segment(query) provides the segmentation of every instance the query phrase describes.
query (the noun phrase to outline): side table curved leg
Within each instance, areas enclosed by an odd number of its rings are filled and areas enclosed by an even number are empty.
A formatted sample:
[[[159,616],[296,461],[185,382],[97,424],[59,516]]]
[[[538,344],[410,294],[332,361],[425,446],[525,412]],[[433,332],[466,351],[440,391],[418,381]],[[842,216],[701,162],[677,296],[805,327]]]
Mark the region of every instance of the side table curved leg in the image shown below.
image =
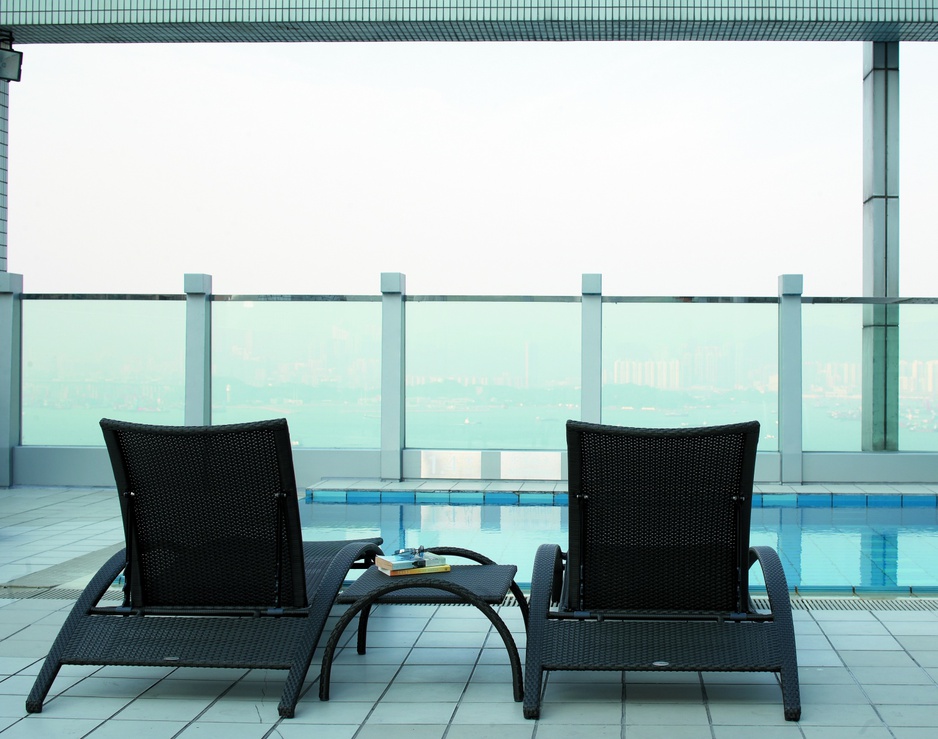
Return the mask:
[[[369,604],[362,608],[359,620],[357,644],[357,654],[362,655],[366,654],[367,642],[367,629],[371,609]]]
[[[421,576],[413,579],[393,580],[361,597],[351,605],[340,618],[331,633],[324,651],[320,676],[319,695],[322,701],[329,701],[332,662],[337,645],[345,629],[360,611],[370,608],[382,596],[395,591],[411,588],[432,588],[449,592],[481,611],[490,621],[501,637],[508,653],[512,674],[514,701],[519,702],[523,700],[523,689],[522,674],[519,654],[511,632],[491,606],[468,589],[460,585],[446,581]]]
[[[437,554],[447,556],[458,556],[475,562],[484,565],[493,565],[497,564],[494,560],[480,553],[468,549],[457,547],[436,546],[428,548],[426,551]],[[513,579],[509,589],[515,597],[522,614],[523,621],[526,631],[528,627],[529,611],[528,603],[521,589]]]

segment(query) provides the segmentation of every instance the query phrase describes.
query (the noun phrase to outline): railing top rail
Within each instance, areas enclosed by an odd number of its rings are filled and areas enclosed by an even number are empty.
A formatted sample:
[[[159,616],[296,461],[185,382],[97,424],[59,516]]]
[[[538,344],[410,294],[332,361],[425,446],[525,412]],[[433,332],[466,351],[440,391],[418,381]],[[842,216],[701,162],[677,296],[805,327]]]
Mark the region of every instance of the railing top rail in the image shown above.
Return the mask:
[[[516,295],[512,296],[496,295],[404,295],[405,302],[486,302],[490,303],[499,302],[548,303],[578,303],[583,299],[579,296],[556,296],[538,295],[532,296]]]
[[[869,305],[899,305],[906,304],[911,305],[920,304],[924,305],[933,304],[938,304],[938,297],[810,297],[802,296],[802,304],[846,304]]]
[[[778,304],[778,296],[619,296],[601,295],[603,303],[664,304],[672,303],[711,304]],[[582,296],[530,295],[406,295],[402,297],[407,302],[539,303],[582,303]],[[228,295],[212,294],[208,296],[212,302],[381,302],[382,295],[262,294],[234,294]],[[186,299],[186,294],[74,293],[21,293],[22,300],[67,301],[182,301]],[[801,304],[877,305],[938,305],[938,297],[859,297],[837,296],[801,296]]]
[[[273,294],[245,295],[219,295],[213,294],[210,299],[214,302],[380,302],[381,295],[324,295],[302,294],[277,295]]]
[[[144,294],[90,293],[23,293],[21,297],[25,300],[67,300],[90,301],[183,301],[187,298],[185,294]]]
[[[751,304],[773,304],[778,303],[778,296],[603,296],[603,302],[616,303],[726,303]]]

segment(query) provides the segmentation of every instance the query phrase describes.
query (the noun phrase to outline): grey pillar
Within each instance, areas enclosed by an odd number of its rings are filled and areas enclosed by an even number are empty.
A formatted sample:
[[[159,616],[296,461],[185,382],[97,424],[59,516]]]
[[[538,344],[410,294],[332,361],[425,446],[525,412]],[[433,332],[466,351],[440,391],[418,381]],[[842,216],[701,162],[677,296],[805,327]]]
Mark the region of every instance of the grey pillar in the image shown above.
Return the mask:
[[[8,226],[8,142],[9,120],[9,81],[0,79],[0,272],[7,272]]]
[[[602,410],[602,274],[582,274],[581,335],[581,420],[594,423],[600,423]]]
[[[778,335],[779,390],[778,394],[780,471],[781,483],[801,484],[802,480],[802,453],[803,449],[802,418],[803,387],[802,378],[802,323],[801,298],[803,291],[803,275],[797,274],[779,275],[778,286],[779,300]]]
[[[184,281],[186,300],[185,406],[185,424],[194,426],[211,425],[212,386],[211,379],[211,308],[212,276],[205,274],[185,274]]]
[[[405,388],[405,311],[404,307],[405,277],[402,273],[381,273],[382,306],[381,403],[381,457],[380,466],[382,479],[402,480],[402,456],[405,439]]]
[[[2,271],[0,275],[0,345],[3,349],[0,353],[0,487],[10,487],[13,478],[12,461],[13,448],[21,443],[21,386],[22,342],[21,301],[23,282],[22,275]]]
[[[864,52],[863,285],[863,297],[899,297],[899,42],[874,42],[865,44]],[[898,305],[864,305],[862,352],[862,450],[867,451],[898,450],[898,357],[899,325]]]
[[[0,273],[7,272],[8,222],[8,157],[9,113],[9,81],[19,81],[22,53],[12,50],[13,38],[12,33],[6,29],[0,29]]]

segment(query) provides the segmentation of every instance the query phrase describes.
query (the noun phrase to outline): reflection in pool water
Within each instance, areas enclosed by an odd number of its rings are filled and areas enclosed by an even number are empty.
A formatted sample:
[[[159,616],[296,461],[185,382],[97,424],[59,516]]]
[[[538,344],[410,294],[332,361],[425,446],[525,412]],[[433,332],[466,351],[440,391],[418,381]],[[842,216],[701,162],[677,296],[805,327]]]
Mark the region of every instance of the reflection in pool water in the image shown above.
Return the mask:
[[[779,551],[791,587],[801,591],[914,592],[938,593],[938,511],[931,496],[931,505],[876,507],[759,507],[752,510],[751,543],[771,545]],[[556,543],[566,550],[567,512],[566,505],[524,505],[362,502],[333,503],[308,500],[300,505],[306,539],[346,539],[382,535],[386,551],[406,546],[458,546],[478,551],[500,563],[512,563],[518,566],[518,583],[528,585],[535,552],[541,543]],[[753,587],[761,586],[761,578],[753,577]]]

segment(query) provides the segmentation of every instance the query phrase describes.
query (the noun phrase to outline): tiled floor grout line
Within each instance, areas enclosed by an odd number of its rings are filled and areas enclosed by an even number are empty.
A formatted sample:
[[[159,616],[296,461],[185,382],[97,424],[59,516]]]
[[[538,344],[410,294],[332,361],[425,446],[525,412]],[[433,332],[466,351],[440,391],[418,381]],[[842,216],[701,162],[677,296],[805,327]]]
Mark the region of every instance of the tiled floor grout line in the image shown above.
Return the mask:
[[[710,709],[709,700],[704,679],[701,672],[697,670],[696,674],[702,702],[707,719],[707,726],[710,733],[711,739],[715,739],[714,727],[712,713]]]
[[[433,617],[439,610],[440,606],[436,606],[424,625],[408,649],[406,654],[371,707],[355,732],[351,739],[357,739],[381,702],[391,689],[417,645],[421,635],[427,632],[427,628]],[[399,607],[394,604],[379,604],[372,607],[372,611],[369,617],[369,625],[373,624],[373,619],[379,609]],[[358,621],[355,620],[356,628],[353,634],[356,642],[355,648],[357,656],[357,629]],[[351,648],[351,637],[343,647],[342,652],[347,648]],[[317,678],[314,684],[319,683]]]
[[[493,625],[489,623],[483,640],[480,648],[473,662],[472,668],[463,686],[443,733],[441,739],[446,739],[453,726],[453,721],[460,711],[463,701],[482,658],[487,644],[492,637],[494,629]],[[499,635],[499,641],[501,644],[501,638]]]

